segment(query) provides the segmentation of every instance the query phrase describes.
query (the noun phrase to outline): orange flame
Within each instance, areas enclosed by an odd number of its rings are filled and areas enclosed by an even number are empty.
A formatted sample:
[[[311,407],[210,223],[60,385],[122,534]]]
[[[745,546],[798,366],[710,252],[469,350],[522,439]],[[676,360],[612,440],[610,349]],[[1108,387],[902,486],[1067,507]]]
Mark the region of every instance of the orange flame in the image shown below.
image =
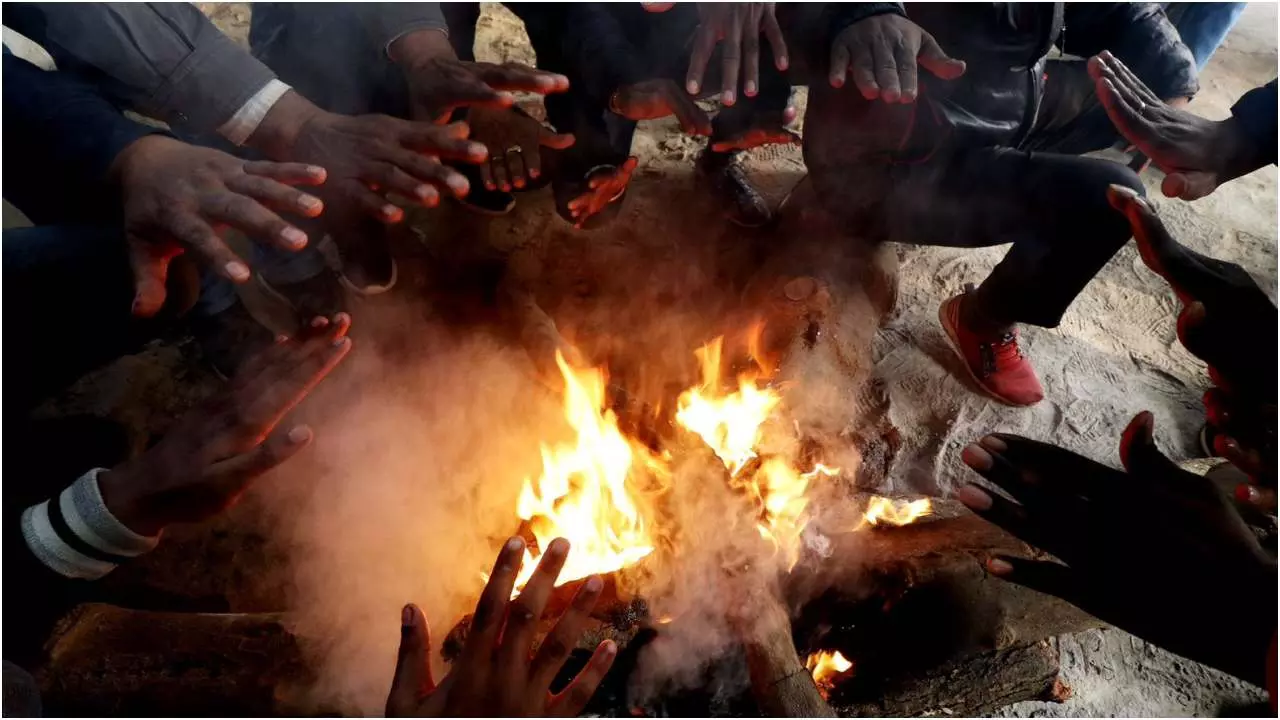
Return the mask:
[[[572,549],[556,584],[560,585],[595,574],[609,573],[632,565],[652,552],[653,544],[635,493],[628,482],[638,455],[646,467],[655,467],[647,450],[625,437],[619,429],[615,413],[605,408],[605,373],[600,369],[574,370],[557,351],[556,361],[565,381],[564,415],[576,434],[576,443],[542,447],[543,474],[535,481],[525,480],[517,505],[518,516],[525,521],[542,549],[558,536],[568,539]],[[515,588],[522,588],[533,572],[539,556],[527,550]]]
[[[879,496],[871,496],[859,527],[867,525],[887,525],[900,526],[909,524],[925,516],[932,514],[932,508],[931,501],[927,498],[923,498],[912,501],[901,501]]]
[[[834,687],[836,681],[840,676],[849,672],[853,667],[853,663],[845,658],[839,651],[820,651],[809,655],[806,661],[806,667],[811,673],[814,681],[823,697],[827,698]]]

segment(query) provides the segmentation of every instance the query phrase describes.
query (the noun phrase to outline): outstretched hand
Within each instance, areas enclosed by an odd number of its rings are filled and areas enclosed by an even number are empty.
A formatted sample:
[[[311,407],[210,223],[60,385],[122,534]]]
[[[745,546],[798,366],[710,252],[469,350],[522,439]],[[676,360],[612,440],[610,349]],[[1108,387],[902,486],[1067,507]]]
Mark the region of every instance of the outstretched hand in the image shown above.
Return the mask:
[[[306,233],[281,218],[279,212],[314,218],[324,210],[321,199],[290,186],[321,185],[327,177],[323,167],[298,163],[248,162],[218,150],[191,145],[163,135],[148,135],[127,146],[115,159],[110,172],[121,190],[125,232],[135,284],[134,314],[143,317],[154,316],[166,302],[166,280],[171,259],[188,251],[215,273],[239,284],[250,278],[249,266],[219,236],[219,228],[232,227],[245,233],[251,240],[289,251],[298,251],[309,242]]]
[[[681,91],[674,81],[667,79],[652,79],[619,88],[612,97],[610,103],[613,112],[634,121],[649,120],[674,115],[686,134],[708,136],[713,131],[710,117],[698,106],[693,98]]]
[[[587,220],[601,211],[610,204],[621,199],[637,166],[637,159],[633,156],[627,158],[621,166],[601,168],[593,171],[587,178],[587,190],[582,194],[570,200],[567,205],[571,218],[575,221],[575,228],[582,228]]]
[[[775,3],[753,3],[735,2],[715,3],[699,2],[698,6],[700,21],[695,33],[686,78],[686,90],[691,96],[702,92],[706,68],[717,45],[723,41],[721,103],[726,106],[734,106],[737,96],[739,75],[742,76],[743,96],[754,97],[759,91],[759,77],[760,35],[766,36],[773,53],[775,67],[780,71],[785,71],[789,64],[786,44],[774,10]]]
[[[1009,495],[1010,499],[973,484],[962,487],[956,495],[971,510],[1031,545],[1062,561],[994,556],[986,565],[992,574],[1063,599],[1109,623],[1175,653],[1262,685],[1275,627],[1277,568],[1229,501],[1209,479],[1179,469],[1155,447],[1151,413],[1141,413],[1125,429],[1119,450],[1126,472],[1115,470],[1061,448],[1012,435],[994,434],[964,448],[962,461]]]
[[[851,75],[855,85],[866,100],[880,99],[887,103],[913,103],[918,95],[918,65],[942,80],[953,80],[964,74],[966,66],[963,61],[950,58],[941,48],[932,36],[907,18],[892,13],[871,16],[854,23],[839,33],[833,41],[830,53],[829,83],[838,89],[844,85],[847,75]]]
[[[1107,50],[1088,60],[1088,70],[1095,83],[1095,91],[1110,119],[1120,133],[1166,173],[1161,189],[1166,196],[1194,200],[1210,194],[1221,184],[1256,169],[1255,152],[1249,148],[1250,140],[1234,119],[1219,121],[1209,120],[1173,106],[1160,99],[1122,62]]]
[[[518,537],[510,539],[501,551],[476,609],[464,648],[447,676],[437,684],[429,667],[430,637],[425,617],[415,605],[406,605],[402,610],[400,650],[385,713],[391,717],[423,716],[448,717],[572,717],[578,715],[590,700],[616,657],[617,646],[609,639],[600,644],[583,670],[560,693],[552,695],[550,686],[585,631],[586,622],[604,587],[599,576],[588,577],[571,602],[570,607],[534,653],[532,647],[537,627],[570,549],[567,540],[557,539],[549,545],[524,589],[516,599],[510,599],[525,551],[525,543]]]
[[[280,425],[283,419],[347,355],[352,343],[346,336],[351,318],[341,313],[331,318],[316,317],[296,341],[283,337],[256,357],[249,360],[233,380],[230,389],[180,419],[158,444],[141,456],[99,476],[99,483],[105,504],[120,521],[140,535],[153,536],[172,523],[204,521],[234,504],[252,481],[307,447],[313,436],[307,425]]]
[[[468,123],[472,129],[471,138],[484,144],[489,152],[489,161],[479,165],[481,179],[487,189],[508,191],[524,188],[541,177],[541,148],[563,150],[573,145],[575,139],[572,134],[558,134],[530,116],[516,109],[502,109],[474,108],[468,114]]]
[[[1129,220],[1142,259],[1147,266],[1169,282],[1183,306],[1177,322],[1178,337],[1187,350],[1208,364],[1210,377],[1216,387],[1205,395],[1208,422],[1220,432],[1215,450],[1265,487],[1265,493],[1244,489],[1245,499],[1273,502],[1276,479],[1276,417],[1278,352],[1276,330],[1280,317],[1276,307],[1245,270],[1235,264],[1204,256],[1178,243],[1168,232],[1150,204],[1127,188],[1112,186],[1108,191],[1109,202]],[[1241,337],[1258,339],[1246,349],[1241,347]]]

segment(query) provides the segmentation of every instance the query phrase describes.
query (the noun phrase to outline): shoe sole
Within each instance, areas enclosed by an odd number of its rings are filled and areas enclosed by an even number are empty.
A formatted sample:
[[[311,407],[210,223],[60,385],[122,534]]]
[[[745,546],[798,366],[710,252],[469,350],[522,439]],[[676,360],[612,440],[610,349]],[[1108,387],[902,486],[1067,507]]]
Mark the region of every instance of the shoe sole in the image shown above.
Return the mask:
[[[938,312],[938,317],[948,345],[960,361],[961,365],[982,394],[1004,405],[1011,407],[1032,407],[1037,403],[1021,404],[1015,403],[995,393],[988,388],[971,368],[961,349],[957,338],[955,338],[946,317],[946,309],[950,301],[946,301],[940,306]]]

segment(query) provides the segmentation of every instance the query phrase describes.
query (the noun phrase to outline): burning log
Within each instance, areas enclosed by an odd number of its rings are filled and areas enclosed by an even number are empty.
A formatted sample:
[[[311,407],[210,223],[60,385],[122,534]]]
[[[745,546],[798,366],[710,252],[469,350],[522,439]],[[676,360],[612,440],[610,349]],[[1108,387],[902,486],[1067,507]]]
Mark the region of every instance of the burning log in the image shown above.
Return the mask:
[[[46,646],[48,659],[38,676],[46,711],[52,715],[89,716],[246,716],[293,715],[316,708],[303,708],[299,691],[312,682],[297,642],[279,614],[208,614],[135,611],[98,603],[79,606],[60,623]]]

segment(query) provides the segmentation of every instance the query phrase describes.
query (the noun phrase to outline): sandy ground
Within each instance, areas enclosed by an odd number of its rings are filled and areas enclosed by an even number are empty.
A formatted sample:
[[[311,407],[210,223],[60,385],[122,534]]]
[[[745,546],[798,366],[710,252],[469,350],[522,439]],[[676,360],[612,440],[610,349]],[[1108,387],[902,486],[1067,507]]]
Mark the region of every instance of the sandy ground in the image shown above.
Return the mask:
[[[1089,456],[1116,464],[1119,431],[1138,410],[1154,410],[1161,447],[1177,459],[1193,457],[1202,414],[1199,399],[1207,383],[1202,366],[1176,343],[1173,320],[1177,303],[1166,285],[1144,267],[1132,246],[1123,249],[1077,300],[1058,329],[1024,331],[1024,343],[1046,386],[1046,401],[1030,409],[1007,409],[974,394],[960,378],[936,320],[937,305],[969,282],[979,281],[1002,256],[1004,249],[899,248],[901,291],[894,316],[874,340],[874,375],[889,390],[891,422],[902,432],[902,452],[882,491],[943,493],[965,476],[957,458],[961,445],[993,429],[1051,440]],[[1006,710],[1012,716],[1213,715],[1226,706],[1262,700],[1260,691],[1168,654],[1114,629],[1059,638],[1064,678],[1076,691],[1066,704],[1021,703]],[[1276,169],[1271,166],[1191,204],[1160,197],[1158,172],[1144,177],[1166,224],[1181,240],[1197,250],[1242,264],[1273,294],[1276,282]],[[700,144],[677,133],[670,121],[643,123],[632,150],[641,161],[623,226],[603,239],[618,244],[645,242],[644,235],[679,231],[680,214],[670,212],[689,187],[689,164]],[[1207,69],[1192,109],[1212,117],[1224,117],[1236,96],[1276,76],[1276,5],[1254,3]],[[95,411],[119,417],[136,415],[130,408],[146,402],[172,408],[183,374],[152,372],[137,380],[91,382]],[[478,362],[500,367],[491,377],[503,379],[470,392],[449,384],[447,372],[426,384],[438,402],[459,408],[456,424],[466,424],[466,410],[478,401],[513,404],[513,414],[544,412],[519,405],[517,388],[505,384],[508,356],[493,351]],[[480,23],[476,50],[481,59],[534,61],[518,21],[499,6],[488,4]],[[804,173],[798,148],[772,149],[754,152],[747,165],[774,198],[783,195]],[[532,235],[568,242],[569,232],[546,219],[545,209],[505,225],[493,243],[517,248]],[[321,567],[301,570],[294,585],[342,593],[370,583],[403,588],[403,578],[383,576],[385,567],[329,584],[312,576],[336,574]],[[242,41],[247,31],[248,9],[241,3],[202,3],[202,7],[225,30]],[[171,347],[162,347],[118,364],[108,375],[127,376],[148,365],[173,368],[183,357]],[[348,412],[348,421],[376,428],[399,398],[360,399]],[[339,629],[367,628],[372,605],[385,621],[398,607],[379,600],[351,619],[319,618]],[[368,514],[307,507],[298,512],[347,523],[348,543],[358,544],[356,523]],[[334,502],[367,503],[345,475],[332,481]],[[368,555],[328,551],[324,557],[344,569],[361,567]],[[390,656],[383,641],[377,648],[349,648],[352,664]],[[459,459],[442,456],[475,451],[462,441],[436,449],[442,467]],[[396,543],[405,533],[378,526],[369,543]],[[458,559],[424,547],[420,564]],[[423,438],[452,422],[422,417]],[[463,503],[468,495],[462,491],[433,498],[433,504]],[[473,363],[474,355],[459,351],[450,363]],[[375,476],[388,460],[377,458],[366,470]],[[370,438],[343,439],[353,447]],[[381,455],[394,455],[394,448],[378,447]],[[155,427],[151,414],[138,422]],[[378,481],[368,477],[365,492]],[[392,493],[401,505],[406,496]]]

